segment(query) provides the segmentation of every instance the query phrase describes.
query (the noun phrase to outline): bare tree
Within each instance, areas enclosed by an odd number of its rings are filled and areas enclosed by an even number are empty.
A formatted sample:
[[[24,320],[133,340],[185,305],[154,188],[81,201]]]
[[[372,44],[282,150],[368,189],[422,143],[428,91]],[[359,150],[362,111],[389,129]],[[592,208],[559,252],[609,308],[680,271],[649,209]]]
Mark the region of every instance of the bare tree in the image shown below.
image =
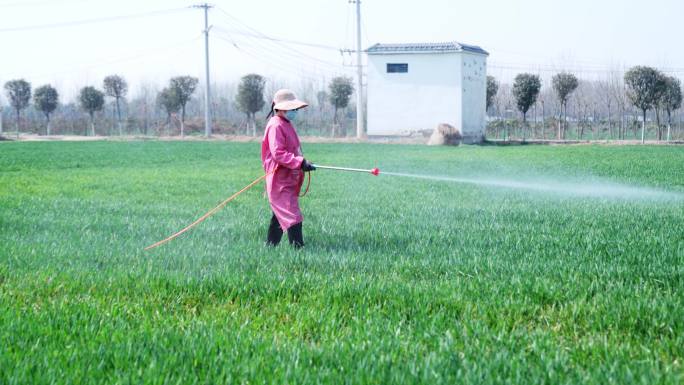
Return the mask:
[[[541,127],[541,135],[543,139],[546,139],[547,122],[546,121],[547,112],[553,112],[555,97],[553,93],[553,89],[550,87],[545,87],[540,91],[539,100],[540,105],[541,109],[541,118],[542,122]],[[553,113],[549,115],[553,117]]]
[[[513,103],[514,105],[514,99],[511,87],[509,84],[501,84],[497,93],[496,98],[496,102],[499,119],[501,120],[501,123],[496,125],[496,138],[499,138],[500,134],[505,140],[508,133],[508,125],[507,116],[509,112],[513,113],[512,108]],[[501,129],[504,132],[500,132]]]
[[[583,140],[584,136],[585,130],[589,131],[591,140],[594,140],[599,134],[596,128],[599,126],[598,121],[596,107],[600,104],[601,100],[597,86],[598,83],[594,81],[586,81],[584,80],[579,82],[578,93],[581,91],[581,96],[578,95],[579,103],[581,107],[581,114],[580,118],[582,124],[580,133],[578,138]]]
[[[615,101],[613,95],[611,88],[612,88],[610,77],[602,79],[597,82],[597,88],[598,98],[602,100],[605,104],[607,111],[607,120],[608,138],[613,140],[613,129],[612,120],[613,114],[612,114]]]
[[[158,93],[154,86],[148,83],[142,83],[138,88],[137,96],[130,102],[130,113],[135,115],[140,131],[143,135],[148,135],[149,131],[151,118],[154,116],[155,106],[155,98]]]
[[[575,89],[573,101],[575,106],[574,115],[576,122],[575,139],[579,140],[583,136],[584,130],[584,120],[585,118],[583,109],[586,90],[583,86],[583,82],[578,82],[578,87]]]
[[[617,133],[617,138],[623,140],[625,137],[624,133],[626,128],[625,121],[625,116],[627,104],[627,99],[625,85],[623,78],[618,71],[611,71],[608,78],[609,92],[612,98],[615,102],[619,118]]]
[[[319,110],[322,113],[325,107],[326,102],[328,98],[328,93],[324,90],[322,90],[317,92],[316,97]]]

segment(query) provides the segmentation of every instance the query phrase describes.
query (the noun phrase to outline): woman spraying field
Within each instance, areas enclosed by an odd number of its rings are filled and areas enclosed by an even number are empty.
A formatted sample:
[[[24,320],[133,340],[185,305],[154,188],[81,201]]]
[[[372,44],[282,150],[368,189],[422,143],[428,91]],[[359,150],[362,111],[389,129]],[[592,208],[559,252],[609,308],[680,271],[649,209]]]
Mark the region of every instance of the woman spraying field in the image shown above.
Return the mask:
[[[288,234],[289,242],[296,248],[303,247],[302,223],[303,219],[298,200],[305,172],[313,171],[318,167],[322,169],[370,173],[377,176],[381,172],[376,168],[369,170],[343,167],[323,166],[315,166],[303,158],[300,141],[293,125],[299,110],[309,105],[305,102],[298,100],[292,91],[284,89],[279,91],[274,95],[271,111],[262,142],[262,161],[265,174],[259,177],[232,195],[187,226],[168,237],[144,248],[150,250],[173,240],[201,223],[224,207],[230,202],[265,179],[268,198],[273,212],[267,236],[266,244],[270,246],[276,246],[280,241],[285,230]]]
[[[299,205],[298,198],[304,177],[304,172],[315,170],[315,167],[304,158],[301,149],[300,141],[293,125],[299,110],[309,105],[305,102],[298,100],[292,90],[282,89],[275,93],[272,105],[272,110],[269,116],[273,115],[268,121],[262,143],[262,151],[261,156],[264,170],[267,174],[266,181],[266,189],[270,205],[273,212],[267,236],[266,244],[275,247],[280,241],[285,230],[288,234],[289,243],[296,248],[304,246],[302,230],[303,217]]]

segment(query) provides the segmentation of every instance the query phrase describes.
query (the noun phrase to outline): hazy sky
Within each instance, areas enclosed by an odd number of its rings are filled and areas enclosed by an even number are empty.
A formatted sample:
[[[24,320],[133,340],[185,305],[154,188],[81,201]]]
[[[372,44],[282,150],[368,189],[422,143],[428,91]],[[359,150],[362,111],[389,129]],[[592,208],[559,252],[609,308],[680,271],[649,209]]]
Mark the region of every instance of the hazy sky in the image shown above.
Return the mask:
[[[375,42],[416,42],[457,41],[478,45],[489,51],[489,73],[505,79],[521,71],[539,72],[543,77],[559,69],[570,69],[585,77],[601,76],[611,69],[640,64],[656,66],[684,78],[684,51],[681,46],[684,0],[489,0],[467,1],[430,0],[413,1],[365,0],[362,5],[364,49]],[[188,8],[193,2],[173,0],[90,0],[0,0],[0,82],[22,77],[32,82],[34,87],[47,83],[55,85],[63,95],[72,96],[84,85],[100,86],[106,74],[117,73],[128,79],[133,94],[144,84],[163,85],[171,75],[189,74],[203,78],[204,68],[203,14],[201,10]],[[257,0],[237,1],[219,0],[210,12],[211,35],[210,46],[212,81],[235,81],[246,73],[257,72],[296,88],[301,79],[325,81],[336,74],[353,74],[353,56],[343,56],[334,48],[354,48],[354,5],[345,0]],[[275,38],[324,45],[327,50],[257,38],[264,35]],[[134,15],[139,17],[104,20],[113,17]],[[95,20],[87,23],[64,23]]]

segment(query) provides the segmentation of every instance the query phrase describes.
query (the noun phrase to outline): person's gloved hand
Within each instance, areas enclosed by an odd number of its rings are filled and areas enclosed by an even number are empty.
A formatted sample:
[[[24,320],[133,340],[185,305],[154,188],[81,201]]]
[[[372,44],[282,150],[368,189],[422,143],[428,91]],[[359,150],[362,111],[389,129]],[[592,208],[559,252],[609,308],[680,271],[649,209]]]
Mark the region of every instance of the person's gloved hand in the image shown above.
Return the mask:
[[[311,163],[304,159],[301,164],[301,169],[306,172],[312,171],[316,170],[316,167]]]

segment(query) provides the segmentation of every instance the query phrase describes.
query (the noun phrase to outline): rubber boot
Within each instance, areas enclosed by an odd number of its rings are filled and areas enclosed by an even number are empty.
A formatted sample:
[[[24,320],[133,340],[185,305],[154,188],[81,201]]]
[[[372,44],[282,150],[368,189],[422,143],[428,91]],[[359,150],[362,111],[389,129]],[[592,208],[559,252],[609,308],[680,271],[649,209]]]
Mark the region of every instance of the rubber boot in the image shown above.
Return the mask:
[[[270,222],[267,236],[266,245],[269,246],[274,246],[278,245],[282,238],[283,232],[277,219],[274,213]]]
[[[294,248],[298,249],[304,246],[302,230],[302,223],[300,222],[287,229],[289,242]]]

